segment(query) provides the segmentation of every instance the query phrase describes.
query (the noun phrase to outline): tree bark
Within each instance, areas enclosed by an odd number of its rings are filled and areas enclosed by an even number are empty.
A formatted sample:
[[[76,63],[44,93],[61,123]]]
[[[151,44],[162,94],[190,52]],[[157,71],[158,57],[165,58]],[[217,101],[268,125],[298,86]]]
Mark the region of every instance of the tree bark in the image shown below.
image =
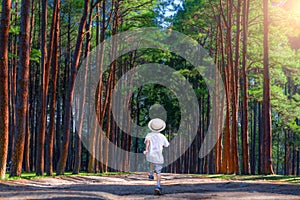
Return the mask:
[[[16,103],[16,71],[18,62],[18,58],[12,58],[10,80],[9,79],[10,87],[9,89],[10,93],[10,105],[11,103],[10,110],[11,116],[9,124],[10,127],[9,132],[9,145],[8,160],[11,161],[14,147],[14,140],[15,136],[14,136],[16,125],[16,107],[15,109]],[[17,39],[18,37],[16,34],[13,38],[12,46],[11,50],[14,55],[17,55],[18,53]],[[18,24],[18,13],[19,15],[18,7],[18,3],[16,0],[14,8],[15,13],[14,18],[14,25],[17,26]]]
[[[89,62],[90,46],[91,36],[90,32],[91,30],[91,26],[93,22],[92,18],[93,12],[92,8],[91,8],[89,14],[89,18],[88,23],[87,23],[85,28],[87,33],[86,38],[85,59],[85,65],[81,66],[85,68],[84,71],[82,86],[82,92],[81,96],[79,100],[79,123],[77,127],[78,128],[77,133],[77,135],[75,135],[75,144],[76,146],[74,154],[74,163],[73,174],[77,174],[80,172],[81,160],[81,148],[82,150],[81,142],[82,128],[84,115],[85,105],[87,75],[87,72],[89,68]],[[94,144],[96,139],[94,136],[93,140]],[[90,6],[91,7],[92,7],[92,2]]]
[[[58,64],[59,54],[58,48],[59,46],[59,31],[60,25],[59,27],[60,19],[60,0],[56,0],[55,2],[54,0],[54,9],[53,15],[52,27],[54,35],[53,38],[53,50],[51,48],[50,51],[53,51],[52,65],[52,74],[51,85],[52,91],[50,107],[50,124],[49,131],[46,138],[46,170],[47,176],[52,176],[53,172],[53,149],[54,145],[55,125],[55,116],[57,92],[56,93],[57,88],[58,72],[59,62]]]
[[[26,130],[25,139],[24,156],[24,164],[25,172],[30,172],[30,137],[31,139],[30,134],[30,119],[29,114],[30,104],[28,104],[28,110],[26,116]]]
[[[8,153],[9,129],[9,105],[8,82],[8,43],[10,24],[10,20],[11,0],[2,0],[2,8],[0,28],[0,42],[1,46],[0,51],[0,86],[1,84],[0,93],[0,179],[5,178],[6,168],[7,157]]]
[[[252,137],[251,154],[251,174],[254,175],[256,171],[256,144],[257,122],[257,102],[254,102],[253,117],[253,126]]]
[[[71,123],[71,118],[72,108],[71,108],[73,100],[74,87],[75,83],[76,75],[78,68],[80,58],[80,54],[82,46],[84,35],[84,30],[87,20],[88,12],[89,8],[90,0],[86,0],[84,3],[84,7],[83,14],[81,20],[77,37],[76,47],[74,53],[72,62],[72,66],[71,73],[70,77],[66,94],[66,100],[65,98],[66,103],[65,107],[64,124],[64,130],[63,141],[57,168],[57,175],[65,174],[64,173],[67,159],[70,133]]]
[[[36,175],[41,176],[44,174],[44,145],[45,141],[46,123],[47,125],[46,118],[47,94],[46,89],[47,87],[48,89],[48,70],[46,66],[47,62],[47,27],[48,19],[47,21],[48,11],[47,7],[48,5],[48,0],[43,0],[42,3],[42,10],[41,31],[41,55],[42,53],[41,62],[41,69],[42,73],[41,88],[40,96],[41,102],[39,110],[39,120],[37,136],[36,147]]]
[[[26,129],[26,119],[27,107],[28,95],[29,73],[30,49],[30,0],[22,0],[21,5],[22,5],[21,12],[20,35],[19,46],[20,44],[20,54],[17,72],[17,85],[16,108],[16,138],[14,152],[12,158],[12,167],[11,171],[10,176],[20,176],[22,171],[22,165],[24,149],[24,144]]]
[[[239,174],[239,170],[238,147],[238,121],[239,99],[239,81],[240,55],[240,51],[241,21],[241,0],[238,0],[238,4],[236,10],[236,28],[235,37],[236,35],[235,47],[232,44],[229,48],[228,61],[230,64],[232,76],[231,75],[232,103],[232,139],[232,151],[233,165],[232,172],[236,174]],[[230,32],[230,37],[229,35],[228,41],[231,44],[233,31],[232,30],[232,24],[229,22],[234,20],[229,18],[233,18],[233,13],[234,1],[230,0],[228,16],[228,32]],[[233,55],[234,51],[233,48],[235,48],[235,57],[235,61],[233,61]]]
[[[243,4],[243,34],[243,38],[242,69],[242,80],[243,84],[242,91],[243,96],[242,105],[242,114],[243,112],[242,119],[242,174],[249,174],[250,172],[249,159],[249,154],[248,133],[248,86],[247,65],[247,53],[248,31],[248,18],[249,4],[249,0],[245,0]]]
[[[263,169],[262,173],[265,174],[274,174],[273,168],[272,165],[272,124],[271,115],[270,92],[270,84],[269,61],[269,24],[268,9],[268,5],[269,1],[268,0],[264,0],[263,2],[264,20],[264,40],[263,44],[264,48],[264,63],[263,61],[264,66],[263,79],[264,79],[263,86],[263,97],[262,116],[262,120],[263,142],[263,150],[264,156],[263,163]]]

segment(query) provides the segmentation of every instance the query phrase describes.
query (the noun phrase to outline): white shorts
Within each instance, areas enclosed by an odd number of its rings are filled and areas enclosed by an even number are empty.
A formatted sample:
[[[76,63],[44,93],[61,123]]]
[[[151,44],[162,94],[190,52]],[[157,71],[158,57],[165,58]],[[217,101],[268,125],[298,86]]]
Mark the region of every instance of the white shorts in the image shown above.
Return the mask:
[[[158,174],[160,174],[162,170],[163,166],[163,164],[150,163],[154,166],[154,172]]]

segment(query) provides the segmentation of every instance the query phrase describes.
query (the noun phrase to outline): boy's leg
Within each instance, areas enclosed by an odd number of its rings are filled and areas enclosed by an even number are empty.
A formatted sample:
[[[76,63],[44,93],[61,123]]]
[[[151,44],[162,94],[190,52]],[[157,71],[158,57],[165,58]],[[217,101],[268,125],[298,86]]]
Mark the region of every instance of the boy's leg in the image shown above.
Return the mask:
[[[149,180],[154,180],[153,171],[153,165],[151,162],[149,166],[150,169]]]
[[[149,166],[150,171],[150,175],[153,175],[154,168],[153,170],[154,167],[152,163],[150,163],[150,168]]]
[[[157,174],[157,187],[160,187],[161,178],[161,174],[159,174],[161,173]]]
[[[157,187],[155,189],[155,193],[159,195],[162,194],[162,191],[160,183],[161,181],[161,175],[162,165],[158,164],[155,164],[155,170],[157,177]]]

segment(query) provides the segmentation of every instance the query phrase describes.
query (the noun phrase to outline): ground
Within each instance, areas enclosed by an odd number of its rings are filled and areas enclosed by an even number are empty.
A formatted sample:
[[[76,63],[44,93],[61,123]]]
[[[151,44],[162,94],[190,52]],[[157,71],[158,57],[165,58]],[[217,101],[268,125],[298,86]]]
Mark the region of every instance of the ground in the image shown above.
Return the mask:
[[[78,199],[76,200],[90,199],[156,199],[232,199],[300,199],[300,184],[289,184],[280,182],[256,181],[236,181],[213,178],[206,178],[194,175],[172,174],[162,174],[163,180],[162,179],[163,195],[159,196],[154,195],[154,191],[155,181],[149,181],[147,173],[135,173],[129,174],[110,176],[76,176],[30,179],[25,179],[5,181],[0,181],[0,199]]]

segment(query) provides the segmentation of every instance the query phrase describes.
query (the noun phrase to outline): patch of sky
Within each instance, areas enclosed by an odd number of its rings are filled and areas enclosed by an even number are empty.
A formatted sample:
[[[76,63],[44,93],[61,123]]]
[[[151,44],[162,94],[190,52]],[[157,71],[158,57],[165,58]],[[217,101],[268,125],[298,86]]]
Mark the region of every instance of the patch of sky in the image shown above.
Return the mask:
[[[157,23],[164,28],[168,28],[171,24],[171,18],[176,15],[176,14],[181,7],[182,9],[182,6],[183,0],[161,0],[161,4],[159,7],[158,11],[159,15],[157,19]]]

